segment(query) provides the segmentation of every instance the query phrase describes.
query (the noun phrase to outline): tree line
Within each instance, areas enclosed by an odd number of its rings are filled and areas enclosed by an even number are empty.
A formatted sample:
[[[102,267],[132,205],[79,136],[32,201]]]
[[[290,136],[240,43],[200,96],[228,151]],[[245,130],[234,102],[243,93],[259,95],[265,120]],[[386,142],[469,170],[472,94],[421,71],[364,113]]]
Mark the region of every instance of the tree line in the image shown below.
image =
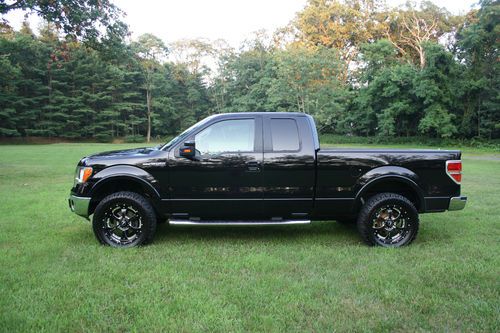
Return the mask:
[[[500,134],[499,18],[500,6],[498,1],[485,0],[464,16],[454,15],[430,2],[391,8],[376,0],[310,0],[289,25],[271,34],[261,31],[236,50],[223,41],[181,40],[167,45],[157,37],[148,33],[130,41],[127,28],[120,20],[120,11],[108,1],[83,0],[77,5],[70,1],[16,1],[20,9],[33,10],[47,20],[36,32],[25,22],[19,31],[14,31],[4,19],[0,27],[0,136],[30,136],[108,139],[115,137],[162,137],[176,134],[207,115],[224,112],[269,111],[297,111],[313,115],[321,132],[346,135],[398,137],[423,136],[441,138],[498,138]],[[0,0],[0,13],[5,14],[14,9]]]

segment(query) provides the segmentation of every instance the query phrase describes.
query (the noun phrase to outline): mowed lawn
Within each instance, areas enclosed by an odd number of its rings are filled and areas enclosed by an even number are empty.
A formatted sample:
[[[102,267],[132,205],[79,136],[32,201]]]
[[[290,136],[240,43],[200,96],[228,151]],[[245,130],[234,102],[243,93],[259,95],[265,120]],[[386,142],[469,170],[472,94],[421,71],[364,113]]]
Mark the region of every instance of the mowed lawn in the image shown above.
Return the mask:
[[[500,154],[475,152],[469,149],[464,155],[464,183],[462,190],[470,199],[464,211],[422,215],[419,237],[411,246],[399,249],[370,248],[362,244],[355,229],[332,222],[320,222],[307,226],[252,228],[177,228],[160,225],[154,243],[145,247],[123,250],[100,246],[94,238],[89,222],[70,213],[67,198],[78,159],[89,153],[134,146],[103,144],[54,144],[36,145],[0,146],[0,332],[46,332],[98,331],[187,332],[211,331],[224,332],[271,331],[292,332],[315,331],[483,331],[500,332]]]

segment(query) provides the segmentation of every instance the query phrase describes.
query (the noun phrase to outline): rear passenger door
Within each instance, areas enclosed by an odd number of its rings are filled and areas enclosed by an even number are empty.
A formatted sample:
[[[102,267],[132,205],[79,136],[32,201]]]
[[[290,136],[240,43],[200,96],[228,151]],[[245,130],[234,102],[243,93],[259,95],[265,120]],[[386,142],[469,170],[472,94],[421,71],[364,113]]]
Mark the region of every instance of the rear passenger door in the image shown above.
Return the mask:
[[[262,170],[264,191],[263,212],[269,218],[297,219],[309,217],[312,210],[313,202],[315,175],[315,153],[311,125],[305,116],[298,115],[276,114],[271,114],[264,116],[264,157]]]

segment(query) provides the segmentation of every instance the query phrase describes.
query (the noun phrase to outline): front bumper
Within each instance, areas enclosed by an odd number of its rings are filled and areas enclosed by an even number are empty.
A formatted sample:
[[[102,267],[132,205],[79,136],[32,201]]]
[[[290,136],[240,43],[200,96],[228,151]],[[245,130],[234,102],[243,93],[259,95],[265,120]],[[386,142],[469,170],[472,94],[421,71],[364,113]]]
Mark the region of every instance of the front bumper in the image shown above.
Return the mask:
[[[71,211],[80,216],[88,218],[89,216],[88,212],[91,199],[92,198],[86,197],[81,197],[71,194],[68,200],[69,206],[71,210]]]
[[[465,196],[462,196],[458,197],[452,197],[450,200],[448,210],[451,211],[456,210],[460,210],[464,209],[465,206],[467,201],[467,197]]]

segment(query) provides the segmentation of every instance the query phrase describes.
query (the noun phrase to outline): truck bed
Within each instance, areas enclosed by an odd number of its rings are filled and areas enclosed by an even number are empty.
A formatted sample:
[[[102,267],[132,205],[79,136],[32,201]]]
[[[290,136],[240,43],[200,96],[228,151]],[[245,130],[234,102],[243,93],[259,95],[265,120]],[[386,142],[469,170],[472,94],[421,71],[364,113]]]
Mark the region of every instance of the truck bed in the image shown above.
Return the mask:
[[[457,150],[401,149],[377,149],[325,148],[317,152],[316,202],[315,207],[316,213],[321,215],[335,206],[338,211],[345,212],[352,210],[364,187],[369,185],[373,179],[380,179],[381,174],[388,175],[383,177],[398,179],[408,178],[417,185],[421,202],[419,209],[421,212],[442,211],[446,209],[449,202],[449,197],[460,195],[460,186],[453,181],[446,173],[446,160],[460,160],[461,152]]]

